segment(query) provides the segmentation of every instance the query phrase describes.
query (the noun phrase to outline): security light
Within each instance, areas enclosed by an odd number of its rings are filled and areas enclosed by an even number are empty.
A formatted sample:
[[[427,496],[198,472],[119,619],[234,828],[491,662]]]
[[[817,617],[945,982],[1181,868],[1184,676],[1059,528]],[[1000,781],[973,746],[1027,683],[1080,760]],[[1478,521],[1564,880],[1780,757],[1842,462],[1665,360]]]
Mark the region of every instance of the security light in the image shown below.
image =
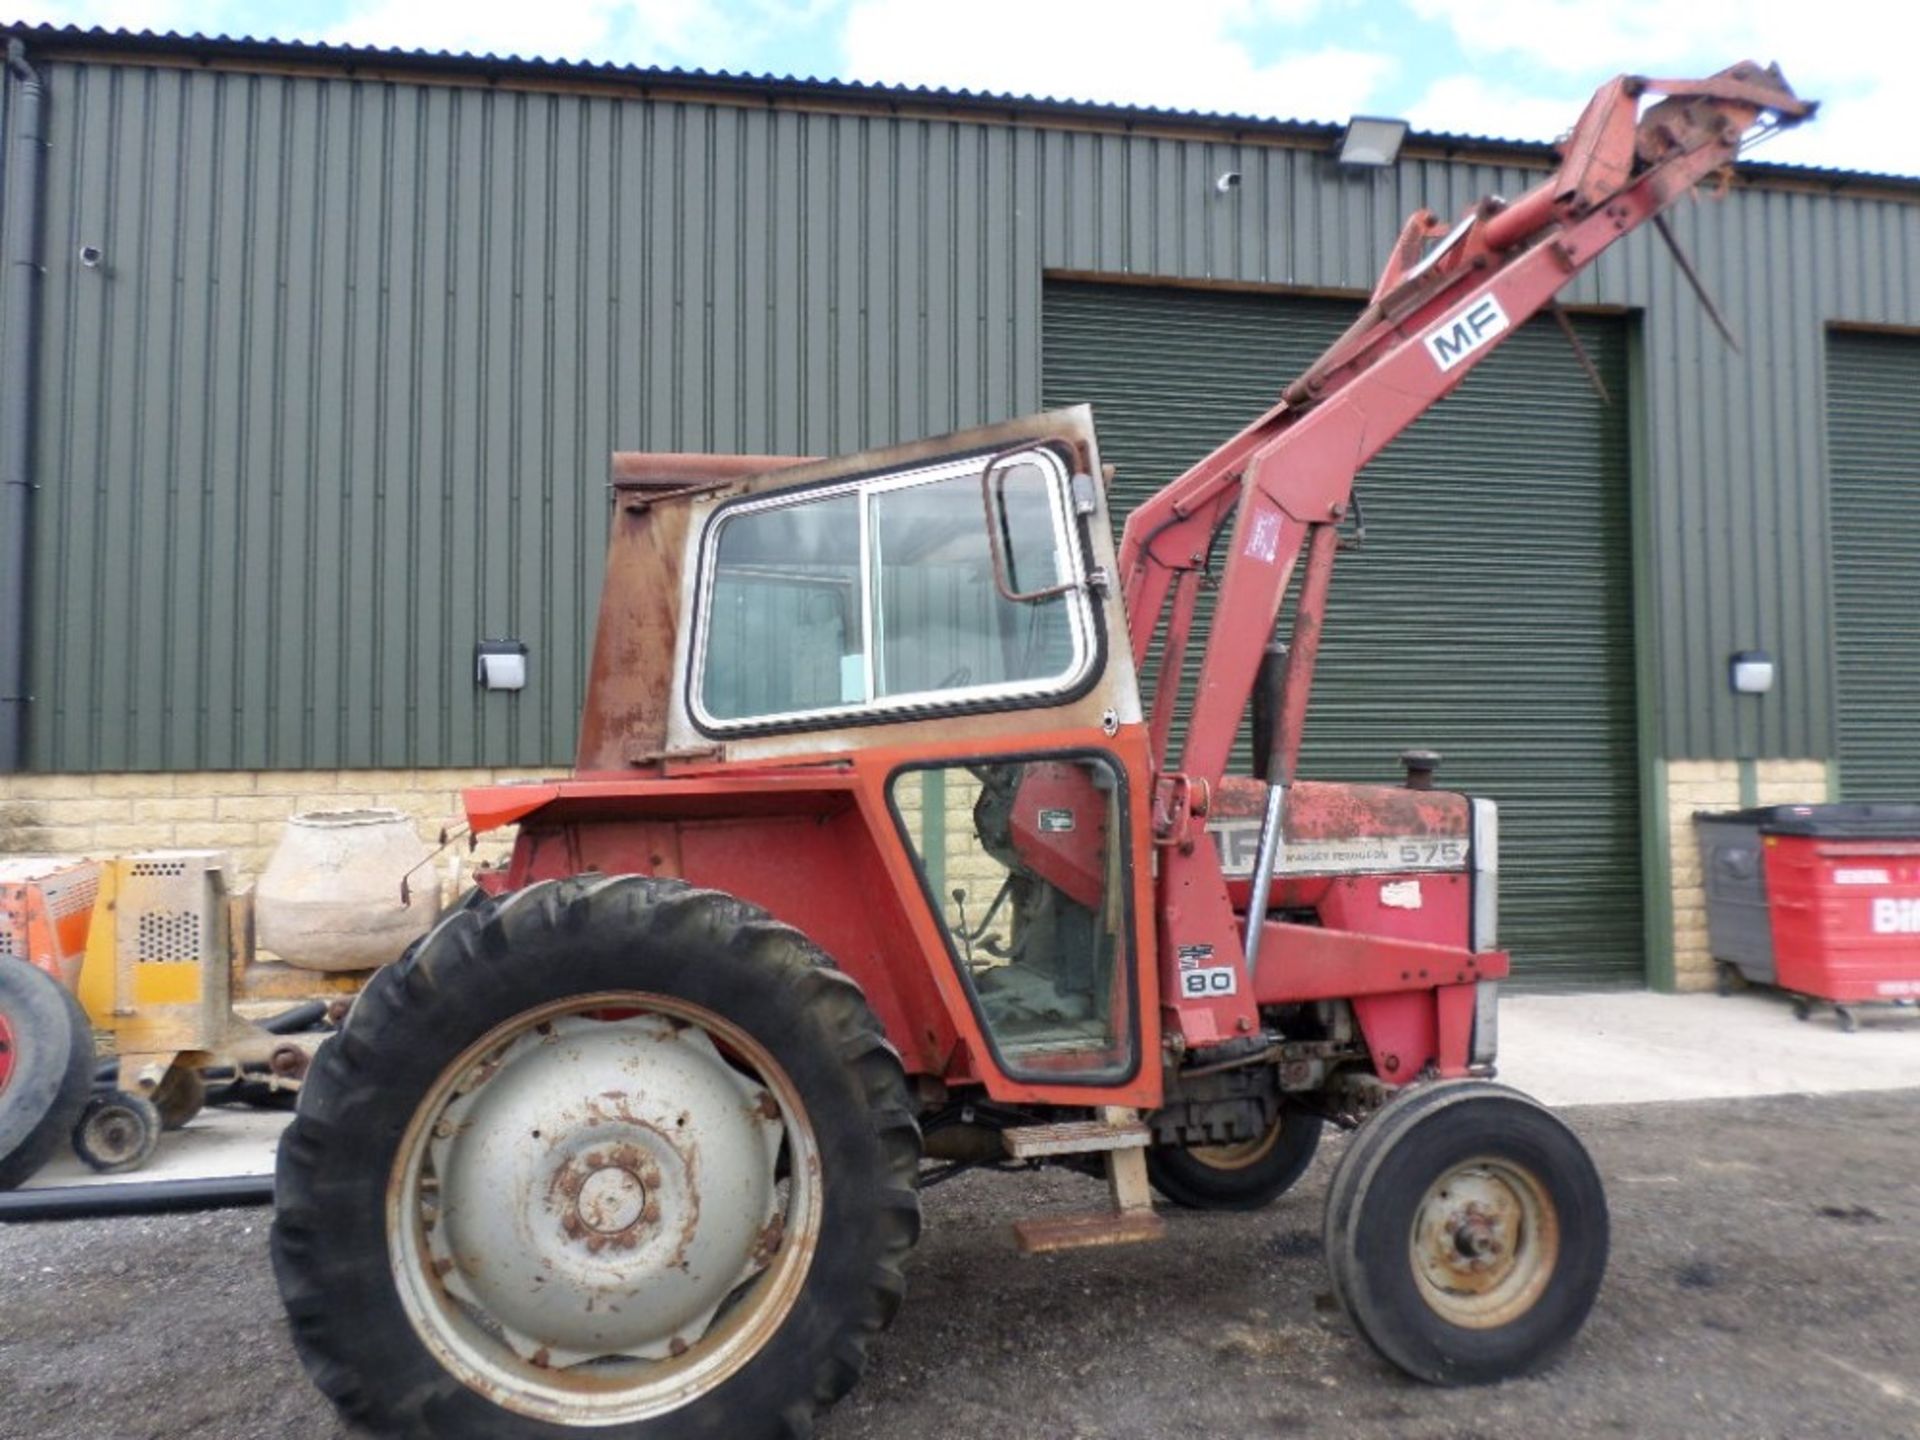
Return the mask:
[[[1734,652],[1730,657],[1729,668],[1731,689],[1736,693],[1749,694],[1762,694],[1771,690],[1775,674],[1774,660],[1768,652],[1757,650]]]
[[[524,689],[527,680],[528,646],[519,640],[504,639],[500,640],[481,640],[475,646],[475,678],[478,685],[489,691],[517,691]]]
[[[1354,116],[1350,120],[1341,141],[1337,156],[1338,162],[1344,166],[1379,168],[1390,166],[1395,163],[1409,129],[1409,123],[1404,120],[1380,117]]]

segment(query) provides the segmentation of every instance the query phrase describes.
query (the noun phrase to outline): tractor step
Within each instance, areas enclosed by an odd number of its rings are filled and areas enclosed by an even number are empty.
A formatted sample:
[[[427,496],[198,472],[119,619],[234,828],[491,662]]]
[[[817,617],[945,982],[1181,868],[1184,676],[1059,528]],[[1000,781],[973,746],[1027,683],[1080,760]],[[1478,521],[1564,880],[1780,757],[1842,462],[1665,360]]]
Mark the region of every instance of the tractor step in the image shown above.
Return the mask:
[[[1138,1122],[1118,1123],[1102,1120],[1089,1120],[1009,1128],[1000,1133],[1007,1154],[1014,1159],[1035,1159],[1074,1154],[1143,1149],[1151,1143],[1151,1132],[1147,1126]]]
[[[1014,1223],[1015,1242],[1023,1254],[1042,1254],[1071,1249],[1145,1242],[1160,1239],[1166,1229],[1163,1218],[1150,1210],[1105,1212],[1029,1218]]]
[[[1016,1128],[1001,1132],[1007,1152],[1015,1158],[1035,1158],[1071,1154],[1104,1152],[1112,1209],[1093,1213],[1028,1218],[1014,1223],[1015,1241],[1022,1253],[1041,1254],[1064,1250],[1158,1240],[1165,1231],[1164,1221],[1153,1210],[1145,1152],[1152,1136],[1135,1109],[1104,1106],[1098,1120]]]

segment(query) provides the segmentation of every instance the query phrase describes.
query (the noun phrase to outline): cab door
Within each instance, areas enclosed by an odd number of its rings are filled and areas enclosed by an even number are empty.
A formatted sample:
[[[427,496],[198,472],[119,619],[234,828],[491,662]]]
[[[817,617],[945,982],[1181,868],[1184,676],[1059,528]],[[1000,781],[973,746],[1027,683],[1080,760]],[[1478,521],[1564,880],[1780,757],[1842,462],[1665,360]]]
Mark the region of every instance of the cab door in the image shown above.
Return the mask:
[[[692,495],[669,750],[741,761],[846,765],[860,776],[898,892],[875,906],[907,905],[913,945],[880,947],[893,964],[933,967],[959,1040],[957,1079],[980,1079],[996,1097],[1134,1104],[1157,1097],[1157,1069],[1143,1078],[1142,1058],[1157,1044],[1157,988],[1152,982],[1146,802],[1148,749],[1124,609],[1110,582],[1115,562],[1090,414],[1083,408],[846,459],[796,466]],[[867,988],[908,981],[859,974]]]
[[[1109,753],[1082,752],[1000,756],[903,767],[891,779],[888,798],[913,854],[927,902],[939,919],[948,953],[994,1065],[1008,1079],[1042,1085],[1114,1085],[1133,1079],[1140,1065],[1141,1001],[1135,936],[1128,792],[1124,769]]]

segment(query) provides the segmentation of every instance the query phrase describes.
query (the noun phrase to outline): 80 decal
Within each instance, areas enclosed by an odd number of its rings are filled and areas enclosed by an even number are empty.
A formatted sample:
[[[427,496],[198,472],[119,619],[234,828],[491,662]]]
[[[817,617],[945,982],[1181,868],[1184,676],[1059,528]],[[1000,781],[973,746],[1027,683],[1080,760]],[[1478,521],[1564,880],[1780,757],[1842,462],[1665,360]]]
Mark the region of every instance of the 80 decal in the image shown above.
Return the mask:
[[[1181,946],[1177,954],[1182,998],[1205,999],[1236,995],[1238,987],[1239,968],[1232,965],[1218,966],[1210,965],[1214,948],[1209,945]]]

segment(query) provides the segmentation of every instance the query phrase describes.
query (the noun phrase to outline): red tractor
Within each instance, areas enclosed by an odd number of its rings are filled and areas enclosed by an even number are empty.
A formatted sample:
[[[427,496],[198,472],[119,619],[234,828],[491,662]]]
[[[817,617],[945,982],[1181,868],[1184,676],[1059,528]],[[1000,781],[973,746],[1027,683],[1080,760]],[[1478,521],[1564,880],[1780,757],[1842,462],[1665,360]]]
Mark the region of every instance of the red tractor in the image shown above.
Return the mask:
[[[510,862],[365,992],[310,1074],[279,1158],[273,1261],[305,1365],[347,1416],[377,1432],[442,1437],[806,1435],[817,1411],[849,1390],[902,1297],[923,1188],[968,1167],[1057,1163],[1105,1171],[1111,1207],[1016,1227],[1029,1251],[1153,1238],[1152,1191],[1198,1209],[1263,1206],[1300,1177],[1327,1122],[1356,1129],[1330,1185],[1324,1236],[1335,1289],[1359,1332],[1388,1360],[1431,1382],[1488,1382],[1545,1365],[1583,1325],[1607,1263],[1608,1213],[1597,1171],[1571,1131],[1538,1104],[1494,1083],[1497,867],[1493,804],[1437,790],[1416,754],[1406,788],[1305,782],[1295,771],[1331,571],[1356,472],[1609,245],[1730,164],[1748,130],[1809,115],[1776,71],[1745,63],[1702,81],[1613,80],[1587,106],[1549,180],[1514,203],[1485,200],[1449,230],[1424,211],[1410,219],[1361,318],[1270,410],[1133,513],[1115,554],[1091,415],[1083,407],[849,458],[629,456],[617,460],[610,555],[574,777],[467,794],[473,831],[518,826]],[[1235,734],[1252,705],[1257,774],[1227,775]],[[1212,624],[1194,623],[1204,577],[1219,583]]]

